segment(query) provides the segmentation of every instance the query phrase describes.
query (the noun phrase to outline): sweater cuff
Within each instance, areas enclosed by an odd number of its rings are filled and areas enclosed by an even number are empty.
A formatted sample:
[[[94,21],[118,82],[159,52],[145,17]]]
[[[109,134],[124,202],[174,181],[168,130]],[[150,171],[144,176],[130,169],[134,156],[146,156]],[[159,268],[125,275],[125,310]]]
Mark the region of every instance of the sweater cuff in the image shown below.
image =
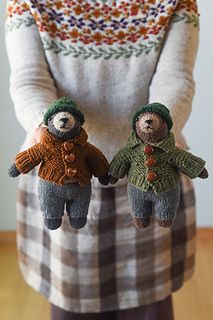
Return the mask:
[[[186,173],[191,179],[197,178],[205,166],[205,161],[203,159],[199,158],[195,157],[197,158],[191,159],[190,160],[190,164],[189,162],[187,168],[186,172],[183,171],[183,173]]]
[[[109,174],[115,178],[119,178],[117,179],[123,178],[126,174],[126,168],[125,164],[119,161],[112,160],[111,165],[110,163]]]
[[[17,157],[16,155],[15,163],[18,170],[23,174],[25,174],[31,171],[34,167],[34,166],[31,161],[29,156],[28,151],[25,151],[18,153]]]

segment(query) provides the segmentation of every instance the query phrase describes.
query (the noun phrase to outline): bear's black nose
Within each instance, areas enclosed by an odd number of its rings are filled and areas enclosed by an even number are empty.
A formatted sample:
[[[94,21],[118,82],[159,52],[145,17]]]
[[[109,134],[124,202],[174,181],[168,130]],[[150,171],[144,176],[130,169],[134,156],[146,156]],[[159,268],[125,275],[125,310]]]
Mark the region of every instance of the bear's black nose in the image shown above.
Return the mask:
[[[145,120],[145,122],[149,125],[151,125],[153,121],[154,120]]]
[[[66,124],[68,120],[68,118],[64,117],[65,118],[62,118],[59,120],[63,122],[63,124]]]

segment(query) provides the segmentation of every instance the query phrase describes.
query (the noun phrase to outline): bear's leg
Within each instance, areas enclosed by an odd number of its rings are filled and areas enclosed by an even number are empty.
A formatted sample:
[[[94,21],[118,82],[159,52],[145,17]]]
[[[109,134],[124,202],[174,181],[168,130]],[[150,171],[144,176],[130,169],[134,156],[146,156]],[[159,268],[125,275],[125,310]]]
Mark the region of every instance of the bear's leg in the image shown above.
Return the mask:
[[[56,219],[54,219],[44,218],[44,222],[47,228],[51,230],[55,230],[59,228],[61,226],[62,222],[62,218]]]
[[[151,220],[150,218],[152,214],[152,202],[146,200],[145,197],[145,192],[141,190],[130,184],[128,184],[128,196],[132,214],[133,218],[133,222],[137,227],[141,228],[145,228],[149,226]]]
[[[155,210],[155,219],[158,224],[162,227],[170,227],[172,224],[174,220],[176,213],[178,209],[180,197],[180,185],[178,184],[179,185],[175,188],[169,191],[156,196],[156,200],[154,208]]]
[[[44,222],[48,229],[53,230],[54,230],[60,227],[62,222],[62,217],[64,213],[64,207],[65,201],[63,197],[63,187],[47,181],[40,179],[39,182],[38,187],[38,191],[41,211],[43,212]]]
[[[71,226],[76,229],[80,229],[84,227],[87,221],[87,217],[89,206],[91,195],[91,181],[90,183],[85,186],[86,187],[80,187],[82,186],[78,185],[78,189],[74,197],[70,200],[66,201],[66,206],[67,214],[68,214]]]

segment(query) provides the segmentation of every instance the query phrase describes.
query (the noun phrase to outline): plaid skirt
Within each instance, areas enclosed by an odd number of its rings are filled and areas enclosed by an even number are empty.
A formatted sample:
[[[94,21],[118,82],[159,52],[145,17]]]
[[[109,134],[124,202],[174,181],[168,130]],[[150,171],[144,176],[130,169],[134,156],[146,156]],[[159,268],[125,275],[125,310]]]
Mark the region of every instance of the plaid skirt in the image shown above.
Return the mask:
[[[195,256],[195,202],[194,191],[191,180],[183,175],[181,179],[181,199],[177,216],[174,224],[171,229],[160,228],[156,223],[151,225],[146,229],[137,229],[132,223],[125,184],[106,188],[94,186],[92,194],[87,224],[83,229],[75,230],[69,224],[66,214],[64,215],[62,227],[54,231],[50,231],[44,226],[42,214],[39,208],[37,189],[38,179],[36,169],[29,174],[21,176],[19,185],[17,207],[17,238],[19,262],[23,276],[27,283],[47,298],[50,302],[63,309],[77,313],[102,312],[114,310],[131,308],[153,303],[163,299],[182,286],[185,280],[189,279],[193,273]]]

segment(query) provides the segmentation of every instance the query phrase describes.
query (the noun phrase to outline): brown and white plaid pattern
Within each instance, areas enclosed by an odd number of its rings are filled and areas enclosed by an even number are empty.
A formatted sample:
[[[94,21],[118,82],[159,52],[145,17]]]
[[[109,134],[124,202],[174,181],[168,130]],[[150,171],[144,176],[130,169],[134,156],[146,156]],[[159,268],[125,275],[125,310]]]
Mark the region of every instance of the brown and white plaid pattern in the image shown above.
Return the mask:
[[[191,182],[186,176],[182,176],[182,195],[178,213],[173,229],[163,229],[154,224],[147,229],[141,230],[136,229],[132,223],[129,209],[126,189],[125,185],[106,188],[94,188],[86,227],[80,230],[75,230],[70,227],[67,217],[65,218],[62,227],[55,231],[49,231],[44,226],[42,214],[39,210],[37,191],[37,184],[38,180],[35,171],[25,176],[21,176],[18,194],[18,246],[20,266],[24,277],[28,284],[41,293],[54,304],[66,310],[83,313],[88,312],[98,312],[135,307],[155,302],[164,298],[174,291],[180,288],[186,279],[192,275],[194,266],[195,242],[195,212],[194,207],[195,201],[193,188]]]

